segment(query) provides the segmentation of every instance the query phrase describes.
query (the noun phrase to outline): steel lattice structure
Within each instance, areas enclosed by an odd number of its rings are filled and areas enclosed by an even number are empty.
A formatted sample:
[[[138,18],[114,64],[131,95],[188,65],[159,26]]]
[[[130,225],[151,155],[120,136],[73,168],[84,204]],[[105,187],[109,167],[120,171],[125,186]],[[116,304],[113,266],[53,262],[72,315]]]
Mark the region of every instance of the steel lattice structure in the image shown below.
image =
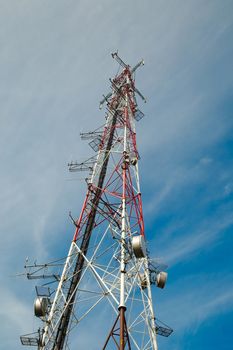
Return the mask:
[[[168,336],[172,331],[169,327],[159,324],[155,317],[153,308],[151,287],[160,273],[158,269],[153,264],[143,246],[145,233],[142,206],[138,166],[139,155],[136,140],[135,122],[142,118],[143,114],[138,108],[135,96],[137,94],[145,100],[135,86],[135,70],[144,64],[142,60],[133,68],[123,62],[115,52],[112,55],[122,67],[122,71],[111,81],[111,92],[101,100],[101,106],[106,103],[107,113],[104,127],[89,133],[80,134],[83,139],[90,139],[89,145],[97,152],[95,156],[80,164],[76,163],[69,164],[70,171],[90,170],[90,176],[87,182],[87,191],[79,219],[75,220],[71,217],[75,227],[75,232],[68,255],[64,262],[61,275],[51,274],[48,278],[55,278],[57,286],[53,294],[46,297],[38,293],[38,308],[35,312],[43,322],[43,326],[39,332],[38,337],[22,336],[21,340],[24,345],[35,345],[42,350],[59,350],[72,348],[72,336],[82,321],[89,317],[90,323],[95,310],[102,310],[108,305],[109,315],[111,310],[113,322],[108,327],[109,334],[103,341],[103,349],[107,349],[114,345],[117,349],[157,350],[156,334]],[[40,265],[33,265],[34,270],[40,271]],[[34,278],[32,273],[28,273],[28,277]]]

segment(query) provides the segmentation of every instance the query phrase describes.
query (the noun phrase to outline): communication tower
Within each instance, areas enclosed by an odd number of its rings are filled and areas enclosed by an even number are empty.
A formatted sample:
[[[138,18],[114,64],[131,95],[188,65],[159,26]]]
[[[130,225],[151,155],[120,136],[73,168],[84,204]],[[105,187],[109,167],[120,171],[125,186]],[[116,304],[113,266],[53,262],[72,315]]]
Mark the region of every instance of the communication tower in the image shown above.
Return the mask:
[[[155,316],[152,300],[152,285],[163,288],[166,282],[167,274],[157,262],[150,258],[146,245],[138,166],[140,156],[137,148],[135,123],[142,119],[144,115],[137,106],[136,95],[146,101],[135,85],[135,71],[145,63],[142,59],[133,69],[122,61],[117,52],[111,55],[120,64],[121,72],[111,79],[111,91],[100,101],[100,109],[106,103],[106,123],[94,131],[80,134],[82,139],[89,140],[89,144],[96,154],[83,163],[72,162],[68,164],[70,172],[87,170],[89,174],[87,180],[87,191],[79,218],[77,220],[70,216],[75,227],[75,231],[67,257],[44,264],[26,264],[28,279],[41,279],[46,280],[41,286],[36,286],[36,299],[34,305],[35,315],[43,321],[38,332],[21,336],[22,345],[36,346],[41,350],[78,349],[78,338],[83,336],[78,331],[81,324],[87,320],[86,325],[94,322],[99,335],[106,330],[106,335],[99,347],[100,340],[96,341],[96,348],[108,349],[157,350],[157,335],[168,336],[172,333],[172,329],[160,321]],[[107,311],[107,322],[102,322],[101,316]]]

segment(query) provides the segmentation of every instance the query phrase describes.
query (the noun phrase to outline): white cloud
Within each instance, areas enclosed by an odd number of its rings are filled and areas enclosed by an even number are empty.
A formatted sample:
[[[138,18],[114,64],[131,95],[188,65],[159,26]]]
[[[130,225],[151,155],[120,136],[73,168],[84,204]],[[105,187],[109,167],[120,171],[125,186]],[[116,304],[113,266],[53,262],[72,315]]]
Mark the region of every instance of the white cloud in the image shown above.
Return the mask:
[[[217,213],[216,218],[205,218],[202,222],[198,223],[197,227],[193,229],[191,227],[187,232],[183,232],[185,228],[182,228],[182,234],[179,234],[179,226],[174,230],[177,230],[178,232],[173,231],[163,235],[159,238],[155,238],[154,240],[150,242],[151,250],[151,256],[158,255],[163,258],[164,262],[171,266],[173,266],[179,262],[187,260],[192,260],[194,255],[201,251],[203,252],[204,249],[211,249],[211,245],[212,245],[223,235],[225,230],[233,226],[233,217],[232,213],[223,215]],[[161,249],[156,251],[154,247],[159,245]]]
[[[68,177],[64,171],[65,165],[70,159],[70,154],[75,154],[75,158],[84,157],[89,154],[89,149],[77,141],[79,129],[88,130],[103,123],[103,113],[98,112],[98,101],[109,88],[108,78],[116,73],[117,67],[108,53],[117,49],[127,62],[134,64],[143,56],[147,65],[137,75],[139,89],[148,97],[148,104],[142,107],[148,117],[138,124],[139,147],[145,172],[144,180],[150,186],[156,181],[156,195],[144,212],[151,217],[154,209],[159,213],[173,195],[174,188],[188,182],[191,186],[201,179],[207,180],[202,169],[215,163],[209,161],[213,155],[204,149],[210,147],[222,139],[231,126],[218,112],[214,113],[210,106],[220,103],[232,85],[232,75],[229,66],[229,34],[231,30],[232,18],[230,9],[216,0],[204,4],[200,1],[184,2],[145,2],[137,1],[121,2],[69,1],[69,3],[58,0],[54,2],[25,0],[1,3],[0,23],[1,28],[0,85],[1,116],[0,143],[1,172],[0,193],[1,268],[3,278],[14,269],[21,270],[19,263],[28,255],[42,260],[57,253],[49,251],[51,242],[67,239],[66,216],[69,210],[76,216],[81,205],[84,190],[80,183],[63,181]],[[167,253],[168,260],[175,262],[207,243],[233,221],[227,214],[224,221],[206,232],[206,226],[195,229],[187,239],[181,238],[174,242],[177,246],[177,251],[173,250]],[[1,294],[6,303],[2,311],[5,317],[8,308],[10,326],[1,336],[2,343],[17,333],[16,328],[27,326],[21,319],[31,320],[28,309],[12,291],[12,282],[8,282]],[[221,190],[227,195],[231,187],[227,177]],[[13,349],[19,348],[13,341],[5,347]],[[190,167],[189,161],[192,157],[196,159]]]
[[[231,183],[229,183],[225,185],[224,188],[224,195],[228,196],[229,195],[233,192],[233,184]]]
[[[207,165],[213,162],[213,159],[209,157],[204,157],[200,159],[200,163],[204,165]]]
[[[33,320],[33,316],[32,312],[33,308],[29,303],[23,302],[20,300],[19,296],[21,293],[16,294],[7,287],[1,287],[1,301],[2,299],[0,314],[1,319],[4,320],[1,324],[1,344],[3,348],[18,348],[20,342],[19,337],[27,332],[28,329],[33,329],[33,323],[35,327],[33,331],[37,331],[36,324]]]
[[[196,274],[185,277],[180,276],[180,277],[176,282],[169,286],[171,290],[169,293],[169,300],[164,301],[162,297],[158,297],[160,302],[157,308],[159,315],[161,312],[166,320],[173,320],[174,324],[172,326],[178,337],[187,330],[192,331],[201,326],[203,322],[212,317],[229,311],[233,309],[233,293],[232,276],[220,274],[208,275],[202,273],[200,274]],[[217,282],[221,279],[221,285]]]

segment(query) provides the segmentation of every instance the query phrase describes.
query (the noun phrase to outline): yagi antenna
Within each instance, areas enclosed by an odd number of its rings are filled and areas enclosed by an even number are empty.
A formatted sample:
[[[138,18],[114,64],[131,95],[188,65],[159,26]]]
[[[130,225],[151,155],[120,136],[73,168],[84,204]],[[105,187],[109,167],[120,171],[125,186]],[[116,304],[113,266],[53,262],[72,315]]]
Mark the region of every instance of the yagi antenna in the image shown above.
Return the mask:
[[[115,59],[122,67],[126,68],[129,66],[127,65],[126,65],[122,59],[118,56],[118,51],[116,52],[111,54],[114,60]]]
[[[113,59],[115,59],[124,69],[128,68],[131,74],[134,74],[137,69],[145,64],[143,59],[136,64],[131,70],[130,67],[130,66],[126,64],[125,63],[119,56],[118,53],[118,49],[117,51],[111,54]],[[109,98],[111,97],[113,93],[111,92],[110,92],[106,95],[107,96],[103,95],[103,99],[101,100],[99,105],[99,109],[102,109],[103,106],[106,101],[108,103]],[[134,87],[134,91],[139,95],[142,100],[146,103],[146,99],[137,88]],[[117,93],[119,93],[119,87],[116,87],[113,81],[110,79],[112,86]]]
[[[135,65],[135,66],[131,71],[132,74],[141,66],[145,64],[143,58],[139,63]]]

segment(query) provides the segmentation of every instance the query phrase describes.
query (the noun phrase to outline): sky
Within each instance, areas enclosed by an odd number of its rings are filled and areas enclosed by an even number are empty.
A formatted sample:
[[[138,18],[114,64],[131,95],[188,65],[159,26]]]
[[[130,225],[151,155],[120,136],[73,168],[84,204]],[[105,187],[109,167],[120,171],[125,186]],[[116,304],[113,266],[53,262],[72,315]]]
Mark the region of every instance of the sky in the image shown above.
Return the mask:
[[[68,174],[67,163],[72,160],[81,161],[92,155],[92,151],[79,136],[80,131],[90,131],[104,123],[104,112],[97,109],[102,96],[109,91],[109,78],[116,74],[118,67],[110,54],[117,50],[124,61],[133,66],[144,57],[145,66],[137,71],[137,88],[147,97],[147,103],[139,103],[146,117],[137,124],[137,141],[141,158],[139,168],[147,239],[151,256],[159,258],[168,265],[168,283],[164,290],[153,290],[155,312],[158,317],[175,330],[169,338],[158,338],[159,350],[232,349],[233,297],[233,235],[233,98],[233,1],[191,0],[144,1],[80,0],[0,0],[0,159],[1,163],[0,180],[0,238],[0,273],[1,321],[0,336],[2,349],[20,349],[19,335],[36,331],[36,322],[33,315],[34,286],[29,281],[16,275],[22,272],[26,257],[39,261],[48,261],[66,254],[73,234],[73,227],[68,217],[69,210],[78,218],[86,188],[83,175]]]

